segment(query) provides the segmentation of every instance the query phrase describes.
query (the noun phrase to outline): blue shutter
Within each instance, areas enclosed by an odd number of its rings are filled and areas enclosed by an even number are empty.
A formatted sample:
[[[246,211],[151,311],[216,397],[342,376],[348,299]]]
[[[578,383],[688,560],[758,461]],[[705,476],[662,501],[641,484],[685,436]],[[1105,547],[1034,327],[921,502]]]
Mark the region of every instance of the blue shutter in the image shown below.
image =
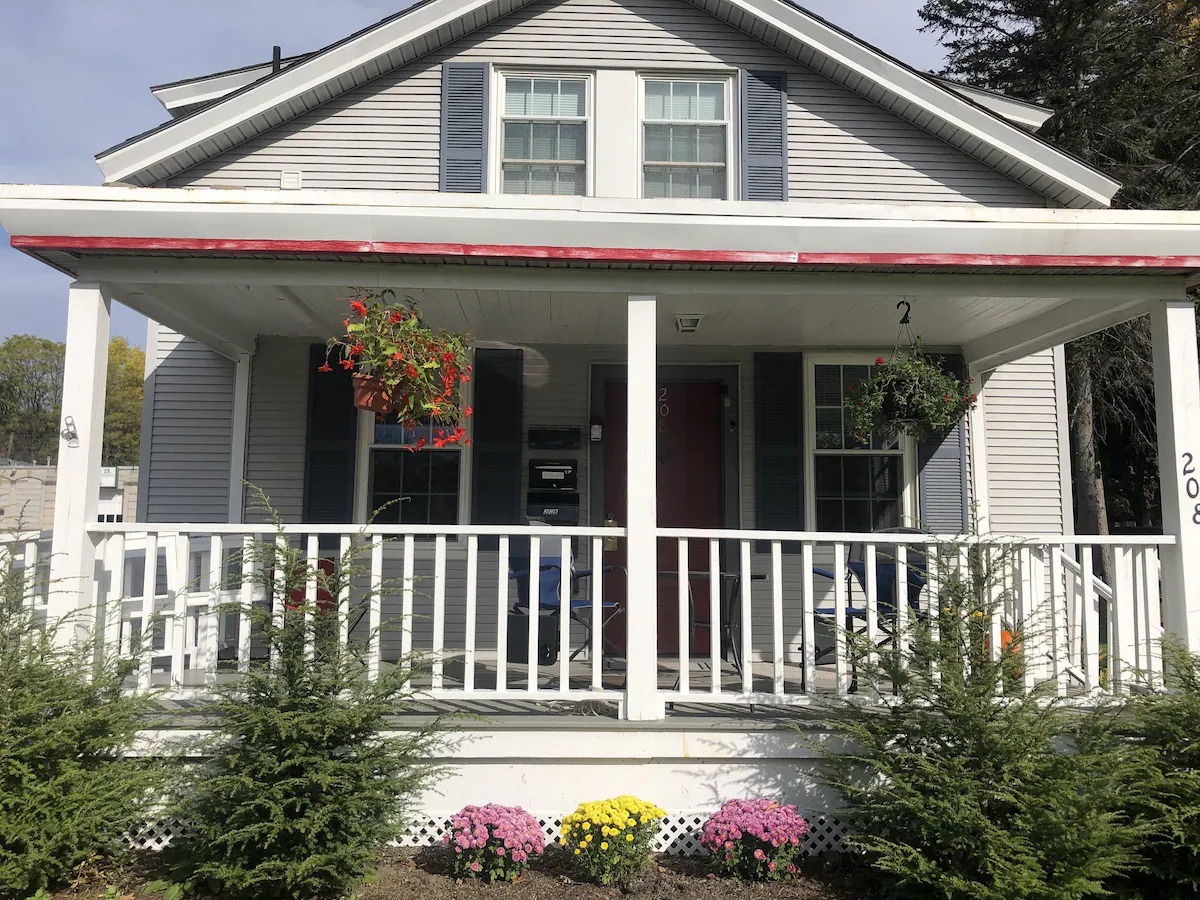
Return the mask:
[[[788,200],[787,165],[787,111],[786,72],[757,72],[743,71],[740,78],[741,88],[741,130],[742,200],[783,201]]]
[[[798,353],[755,353],[754,358],[755,483],[755,525],[759,530],[804,530],[802,378],[802,355]],[[788,544],[788,551],[796,549]]]
[[[919,443],[917,450],[921,527],[931,532],[943,534],[961,534],[968,528],[966,437],[966,421],[960,420],[951,430],[943,434],[929,435]],[[959,375],[963,368],[963,359],[957,355],[943,359],[947,370]]]
[[[482,193],[486,191],[487,170],[489,63],[444,63],[443,68],[441,130],[441,161],[439,189],[444,192]]]
[[[479,348],[475,351],[472,404],[474,408],[472,459],[472,524],[509,525],[524,524],[520,502],[523,422],[523,351]],[[493,548],[498,545],[498,540],[481,538],[479,546]]]

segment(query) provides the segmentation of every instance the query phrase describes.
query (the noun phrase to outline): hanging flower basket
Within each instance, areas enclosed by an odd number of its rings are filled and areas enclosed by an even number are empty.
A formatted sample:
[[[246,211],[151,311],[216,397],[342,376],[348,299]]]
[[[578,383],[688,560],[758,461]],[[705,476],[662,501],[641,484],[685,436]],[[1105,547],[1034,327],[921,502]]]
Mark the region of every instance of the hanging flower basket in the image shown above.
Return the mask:
[[[930,433],[943,433],[950,430],[977,402],[970,380],[958,378],[946,371],[939,359],[923,352],[923,345],[919,337],[908,347],[897,350],[890,361],[880,357],[876,359],[874,371],[869,378],[847,393],[847,428],[856,440],[867,443],[874,434],[892,438],[905,434],[919,439]]]
[[[431,329],[422,319],[414,303],[389,302],[392,291],[379,292],[361,292],[349,301],[350,316],[344,320],[345,333],[328,339],[326,360],[318,371],[331,372],[335,364],[353,372],[354,404],[381,417],[394,415],[397,422],[410,427],[430,426],[437,447],[462,442],[466,436],[465,420],[473,411],[461,405],[461,385],[470,381],[472,368],[469,362],[470,334]]]

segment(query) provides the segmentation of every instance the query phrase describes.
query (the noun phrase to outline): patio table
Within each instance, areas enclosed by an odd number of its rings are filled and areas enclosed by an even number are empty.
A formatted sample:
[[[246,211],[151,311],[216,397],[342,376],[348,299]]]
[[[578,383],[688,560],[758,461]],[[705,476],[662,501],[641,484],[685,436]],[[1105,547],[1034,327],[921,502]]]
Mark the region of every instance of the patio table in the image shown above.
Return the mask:
[[[720,591],[720,653],[723,660],[731,662],[736,673],[740,675],[742,670],[740,647],[741,630],[740,595],[741,573],[722,571],[718,575],[729,587]],[[696,628],[706,626],[711,629],[711,614],[707,621],[698,621],[695,617],[695,608],[690,583],[693,578],[708,579],[712,576],[709,570],[688,571],[690,633],[694,641]],[[658,571],[659,579],[678,579],[679,573],[674,570]],[[751,573],[750,581],[766,581],[767,577],[765,573]]]

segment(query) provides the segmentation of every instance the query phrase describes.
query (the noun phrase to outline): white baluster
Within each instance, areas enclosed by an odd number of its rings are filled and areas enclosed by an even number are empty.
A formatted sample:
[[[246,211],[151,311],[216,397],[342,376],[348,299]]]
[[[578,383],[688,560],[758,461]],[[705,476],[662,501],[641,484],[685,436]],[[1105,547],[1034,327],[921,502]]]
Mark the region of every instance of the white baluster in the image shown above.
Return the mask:
[[[405,667],[412,671],[410,657],[413,651],[413,641],[415,625],[414,620],[415,570],[415,539],[413,535],[405,535],[403,542],[403,567],[401,633],[401,656]],[[380,574],[379,603],[382,604],[382,544],[380,550]]]
[[[528,613],[527,644],[527,678],[526,689],[528,693],[536,693],[538,677],[538,643],[541,617],[540,603],[541,539],[537,535],[530,538]]]
[[[188,565],[190,558],[190,534],[182,533],[175,536],[172,553],[167,554],[168,597],[173,591],[175,599],[170,631],[171,647],[171,677],[176,686],[182,686],[185,674],[186,658],[186,631],[188,612],[188,588],[187,583],[189,575]]]
[[[257,562],[254,556],[255,548],[255,538],[251,535],[247,535],[242,538],[242,557],[240,595],[238,623],[238,644],[237,655],[239,672],[246,673],[250,670],[251,641],[252,631],[250,614],[254,597]]]
[[[368,600],[368,649],[367,664],[369,680],[377,680],[380,674],[382,650],[381,642],[384,542],[382,535],[371,535],[370,570],[370,584]],[[409,589],[410,549],[411,535],[405,538],[405,577],[404,590],[407,599]],[[402,623],[403,634],[408,634],[410,625],[407,616]],[[402,650],[403,665],[409,665],[407,652]]]
[[[1151,687],[1157,689],[1162,687],[1163,664],[1162,651],[1162,624],[1161,619],[1158,547],[1146,546],[1140,552],[1143,575],[1144,594],[1141,600],[1141,605],[1145,612],[1146,630],[1146,642],[1145,653],[1147,661],[1147,675]]]
[[[804,691],[809,694],[814,693],[816,688],[816,640],[815,591],[813,567],[814,547],[813,542],[805,541],[802,545],[802,591],[803,665]]]
[[[464,680],[463,684],[464,692],[469,693],[474,690],[475,674],[476,612],[478,585],[478,537],[470,534],[467,538],[467,563],[465,625]]]
[[[773,694],[781,698],[785,692],[784,624],[783,607],[783,589],[782,550],[780,541],[772,541],[771,548],[772,615],[773,657]]]
[[[848,636],[846,632],[848,600],[847,593],[847,572],[846,545],[840,541],[833,544],[834,554],[834,570],[835,610],[834,619],[836,690],[839,695],[845,695],[850,691],[851,681]]]
[[[910,610],[909,603],[908,583],[907,546],[901,543],[896,545],[895,595],[896,599],[895,612],[895,636],[894,640],[899,668],[905,668],[907,664],[908,619]],[[931,587],[927,584],[924,590],[929,591]]]
[[[145,562],[143,578],[139,672],[138,689],[145,692],[150,687],[152,671],[154,612],[157,576],[158,534],[154,532],[147,532],[145,538]]]
[[[1084,664],[1087,687],[1092,693],[1101,690],[1100,669],[1100,638],[1099,629],[1100,621],[1099,610],[1100,604],[1094,577],[1093,547],[1089,546],[1082,546],[1080,555],[1082,591],[1082,606],[1084,629]]]
[[[743,539],[740,543],[740,561],[741,577],[740,582],[741,598],[742,685],[744,694],[752,694],[753,686],[752,653],[752,612],[751,608],[752,594],[751,546],[749,540]]]
[[[591,645],[590,652],[591,674],[591,686],[593,690],[603,689],[602,667],[603,653],[603,605],[604,589],[603,538],[593,537],[591,544],[591,552],[590,559],[592,574],[590,581],[592,594],[591,621]]]
[[[711,676],[710,681],[710,690],[714,695],[722,691],[722,616],[721,601],[724,594],[724,587],[720,567],[720,547],[718,539],[709,539],[709,632]]]
[[[304,618],[304,651],[306,658],[311,659],[315,648],[315,640],[314,625],[319,585],[320,559],[319,538],[316,534],[308,536],[305,565],[305,592],[303,612]]]
[[[559,615],[559,694],[568,694],[570,689],[569,672],[570,645],[569,641],[571,624],[570,609],[574,565],[570,538],[563,537],[560,544]]]
[[[209,603],[203,614],[203,662],[205,685],[210,686],[216,682],[220,635],[220,625],[223,620],[224,614],[221,608],[221,592],[224,580],[224,543],[221,535],[213,534],[210,539]]]
[[[497,643],[496,686],[497,692],[505,692],[507,688],[507,666],[508,610],[510,578],[509,574],[510,544],[508,535],[501,535],[498,542],[497,609]]]
[[[339,589],[337,600],[337,608],[340,648],[345,648],[349,642],[350,620],[351,582],[355,557],[352,538],[347,534],[340,537],[338,567],[336,577]]]
[[[680,693],[687,694],[690,689],[690,625],[691,613],[689,600],[690,588],[689,540],[685,538],[678,538],[678,563],[677,567],[678,589],[678,655],[679,675],[678,688]]]
[[[878,658],[875,648],[880,644],[880,634],[878,616],[878,547],[873,543],[867,542],[864,548],[864,566],[866,617],[866,632],[869,649],[867,665],[875,665]],[[907,594],[896,593],[896,603],[907,603]]]
[[[1110,646],[1113,691],[1119,693],[1125,691],[1136,682],[1137,646],[1135,607],[1137,602],[1131,553],[1127,546],[1113,546],[1114,567],[1110,611],[1112,635]]]
[[[435,539],[434,605],[433,614],[433,637],[432,688],[439,691],[443,686],[445,649],[446,597],[446,536],[439,534]]]

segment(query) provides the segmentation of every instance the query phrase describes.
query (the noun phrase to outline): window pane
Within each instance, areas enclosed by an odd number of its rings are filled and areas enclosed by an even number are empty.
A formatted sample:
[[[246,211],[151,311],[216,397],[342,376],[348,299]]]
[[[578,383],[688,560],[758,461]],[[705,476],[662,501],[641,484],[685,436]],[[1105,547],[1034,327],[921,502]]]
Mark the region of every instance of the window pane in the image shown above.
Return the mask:
[[[528,166],[504,164],[502,174],[503,192],[507,194],[530,194],[528,179]]]
[[[663,162],[671,160],[671,134],[672,126],[666,125],[646,125],[645,130],[644,148],[645,160],[653,162]]]
[[[456,496],[446,495],[434,495],[430,497],[428,511],[428,523],[435,525],[450,525],[457,524],[458,512],[458,500]]]
[[[816,449],[842,449],[842,413],[840,408],[818,408],[815,412],[816,438]]]
[[[666,82],[648,81],[645,86],[646,93],[645,110],[645,117],[649,120],[662,120],[668,118],[667,111],[670,94],[670,84]]]
[[[371,501],[371,508],[370,512],[374,514],[374,522],[378,524],[392,525],[400,523],[400,498],[395,496],[374,494]]]
[[[671,86],[671,96],[668,108],[668,118],[675,120],[688,120],[696,118],[697,100],[697,85],[693,83],[673,82]]]
[[[534,79],[529,100],[527,114],[537,116],[551,116],[555,114],[555,100],[558,90],[558,80],[540,79]]]
[[[556,160],[560,158],[558,151],[558,125],[554,123],[533,123],[532,130],[531,152],[527,158],[542,160]]]
[[[822,406],[829,406],[840,405],[842,401],[841,374],[841,367],[834,365],[815,365],[814,370],[815,405]]]
[[[505,114],[519,116],[529,114],[528,98],[532,90],[532,81],[528,79],[506,79]]]
[[[900,468],[901,458],[897,456],[888,456],[884,457],[870,457],[872,467],[874,471],[872,489],[875,496],[880,497],[898,498],[900,494]]]
[[[720,83],[700,83],[698,87],[698,118],[702,120],[721,120],[725,118],[724,105],[725,85]]]
[[[581,80],[562,80],[553,114],[560,116],[576,116],[581,117],[586,114],[585,81]]]
[[[574,161],[583,162],[586,158],[585,152],[586,146],[586,126],[582,124],[561,123],[557,126],[558,132],[558,149],[556,159],[564,161]]]
[[[656,197],[726,199],[726,173],[724,168],[708,168],[677,166],[671,167],[648,165],[644,168],[644,182],[643,193],[645,197]]]
[[[460,460],[460,453],[453,451],[435,451],[422,454],[428,457],[430,462],[430,491],[435,494],[457,494],[459,486]]]
[[[405,494],[425,494],[429,492],[430,464],[430,452],[413,452],[408,453],[402,464],[403,468],[403,476],[401,484],[401,492]]]
[[[399,504],[400,510],[400,523],[405,524],[429,524],[429,515],[430,499],[428,495],[405,496]]]
[[[726,195],[725,188],[725,173],[723,169],[699,169],[696,174],[695,191],[691,196],[701,199],[725,199]]]
[[[846,530],[842,512],[842,502],[837,500],[818,500],[816,504],[816,530],[823,531],[841,532]]]
[[[662,168],[646,167],[644,178],[643,196],[647,198],[664,198],[669,195],[670,185],[670,179],[668,171]]]
[[[842,457],[843,483],[845,497],[870,497],[872,487],[872,458],[864,456]]]
[[[846,531],[853,532],[870,532],[872,528],[871,505],[870,501],[863,499],[861,500],[846,500],[844,504],[844,519],[843,526]]]
[[[695,130],[697,135],[696,142],[696,156],[695,161],[709,163],[724,163],[726,159],[726,143],[724,126],[698,126]]]
[[[830,497],[840,497],[842,493],[842,479],[841,458],[834,456],[819,456],[814,460],[815,484],[815,490],[817,498]]]
[[[583,165],[563,165],[557,166],[517,164],[505,163],[503,167],[503,178],[504,192],[514,194],[567,195],[580,196],[584,194],[586,170]]]
[[[671,130],[671,145],[669,161],[680,162],[696,162],[698,154],[697,145],[697,129],[691,126],[669,126]]]
[[[397,494],[402,490],[401,485],[403,466],[403,457],[409,451],[373,450],[372,455],[372,489],[375,493],[386,494]]]
[[[503,154],[505,158],[514,159],[532,159],[532,136],[533,124],[526,122],[505,122],[504,127],[504,139]]]
[[[898,500],[888,500],[886,501],[876,501],[873,505],[873,526],[875,530],[900,527],[900,509]],[[914,559],[910,550],[909,560]]]

